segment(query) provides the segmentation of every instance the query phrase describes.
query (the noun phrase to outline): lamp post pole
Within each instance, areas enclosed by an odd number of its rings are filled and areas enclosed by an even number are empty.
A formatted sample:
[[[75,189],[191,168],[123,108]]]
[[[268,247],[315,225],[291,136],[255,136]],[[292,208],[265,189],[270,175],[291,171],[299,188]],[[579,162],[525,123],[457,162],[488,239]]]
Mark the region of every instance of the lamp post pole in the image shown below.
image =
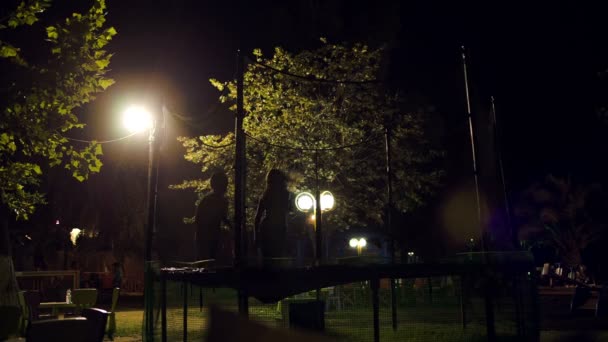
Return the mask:
[[[157,137],[158,120],[154,118],[152,126],[150,129],[148,141],[149,143],[148,171],[147,198],[147,214],[145,236],[145,261],[148,262],[152,261],[152,246],[153,236],[155,232],[156,218],[157,189],[158,181],[159,143]]]
[[[322,248],[322,216],[321,201],[319,185],[319,172],[318,152],[315,151],[315,184],[316,182],[315,191],[314,211],[315,219],[315,234],[316,256],[316,266],[320,266],[323,257]]]
[[[160,143],[157,132],[158,134],[159,123],[162,117],[162,112],[153,113],[152,124],[149,130],[149,136],[148,140],[149,144],[147,196],[147,215],[144,234],[145,234],[144,259],[145,263],[144,274],[144,290],[145,320],[144,324],[145,328],[145,341],[154,341],[154,301],[153,284],[154,278],[152,266],[152,248],[153,238],[156,228],[156,218],[157,198],[159,157]]]

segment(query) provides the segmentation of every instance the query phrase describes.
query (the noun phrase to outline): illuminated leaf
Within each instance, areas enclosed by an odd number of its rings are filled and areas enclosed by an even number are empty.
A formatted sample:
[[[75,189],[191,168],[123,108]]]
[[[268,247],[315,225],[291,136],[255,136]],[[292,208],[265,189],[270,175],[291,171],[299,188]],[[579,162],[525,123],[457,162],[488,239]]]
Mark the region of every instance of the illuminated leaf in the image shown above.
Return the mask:
[[[100,85],[104,90],[115,83],[116,82],[112,79],[103,79],[99,80],[99,82]]]
[[[43,194],[38,192],[43,165],[58,166],[69,171],[79,181],[85,181],[90,173],[100,171],[102,164],[98,157],[102,154],[101,145],[95,144],[83,148],[80,143],[74,145],[61,134],[85,126],[79,119],[79,108],[94,99],[96,94],[115,82],[105,76],[112,55],[100,48],[117,32],[112,28],[104,28],[106,7],[104,0],[92,0],[92,5],[88,11],[71,14],[68,18],[57,18],[54,22],[52,15],[42,35],[36,36],[39,30],[28,27],[38,21],[39,15],[52,5],[50,0],[19,1],[17,6],[5,16],[6,25],[0,28],[10,29],[22,26],[22,30],[31,30],[32,34],[27,33],[27,37],[40,40],[26,43],[43,45],[50,41],[50,57],[36,59],[33,64],[28,64],[20,55],[19,47],[10,45],[0,40],[0,58],[10,59],[3,70],[8,75],[27,75],[27,78],[2,78],[6,82],[0,86],[3,90],[4,115],[0,123],[0,157],[3,161],[0,167],[0,199],[22,219],[28,217],[38,205],[45,203]],[[28,83],[15,86],[14,80]],[[13,158],[18,153],[20,158]]]

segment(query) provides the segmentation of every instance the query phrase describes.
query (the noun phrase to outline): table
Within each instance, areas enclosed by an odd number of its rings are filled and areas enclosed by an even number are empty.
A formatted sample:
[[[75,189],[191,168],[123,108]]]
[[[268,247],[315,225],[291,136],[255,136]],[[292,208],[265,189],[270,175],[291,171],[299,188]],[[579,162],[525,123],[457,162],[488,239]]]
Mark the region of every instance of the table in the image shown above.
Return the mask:
[[[62,309],[68,309],[75,308],[76,304],[65,302],[41,302],[39,305],[39,309],[51,309],[51,313],[54,317],[55,316],[57,315],[59,310]]]

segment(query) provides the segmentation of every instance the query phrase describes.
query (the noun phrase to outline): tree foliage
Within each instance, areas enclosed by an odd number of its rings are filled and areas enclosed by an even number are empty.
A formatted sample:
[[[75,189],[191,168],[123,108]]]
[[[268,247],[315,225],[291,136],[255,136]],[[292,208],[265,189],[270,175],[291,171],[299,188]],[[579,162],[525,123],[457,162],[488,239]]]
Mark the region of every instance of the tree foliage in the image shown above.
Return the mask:
[[[279,168],[290,174],[292,191],[314,191],[318,182],[320,190],[329,190],[335,195],[337,206],[327,219],[340,226],[382,223],[387,201],[384,129],[387,124],[392,130],[392,165],[394,173],[395,207],[402,211],[412,210],[421,205],[438,184],[442,172],[432,165],[440,154],[431,148],[424,135],[425,112],[418,107],[411,106],[400,96],[387,90],[381,81],[381,68],[386,52],[383,48],[372,48],[362,44],[339,45],[323,42],[320,48],[293,53],[277,47],[268,58],[259,49],[255,50],[244,75],[244,107],[246,114],[243,124],[247,136],[247,206],[254,209],[265,184],[264,177],[270,168]],[[200,193],[208,191],[208,179],[212,170],[221,169],[232,175],[234,160],[233,133],[223,135],[211,135],[180,139],[186,149],[185,159],[201,166],[202,179],[186,180],[175,188],[192,189]],[[211,83],[221,92],[220,101],[229,105],[231,110],[236,111],[236,81],[224,82],[212,79]],[[255,210],[248,210],[249,223]]]
[[[608,225],[608,217],[605,215],[608,203],[606,195],[599,184],[577,184],[569,178],[562,178],[549,175],[544,182],[537,183],[526,189],[515,207],[515,213],[519,228],[519,238],[525,246],[532,247],[539,244],[550,246],[556,253],[559,259],[567,265],[574,267],[583,263],[583,256],[586,249],[606,237]]]
[[[104,49],[116,32],[115,28],[105,26],[105,0],[93,0],[88,12],[72,13],[69,17],[49,23],[41,16],[51,5],[51,0],[30,0],[21,2],[10,14],[0,20],[0,66],[2,71],[0,89],[0,189],[1,201],[20,217],[25,218],[45,199],[38,189],[45,165],[65,167],[77,180],[84,181],[91,172],[98,172],[102,164],[99,157],[102,153],[101,145],[94,142],[86,146],[74,146],[66,136],[67,131],[84,127],[78,116],[82,106],[95,98],[95,94],[101,92],[113,84],[113,80],[105,76],[112,55]],[[35,45],[25,43],[29,41],[36,41]],[[24,47],[17,46],[16,42],[22,43]]]

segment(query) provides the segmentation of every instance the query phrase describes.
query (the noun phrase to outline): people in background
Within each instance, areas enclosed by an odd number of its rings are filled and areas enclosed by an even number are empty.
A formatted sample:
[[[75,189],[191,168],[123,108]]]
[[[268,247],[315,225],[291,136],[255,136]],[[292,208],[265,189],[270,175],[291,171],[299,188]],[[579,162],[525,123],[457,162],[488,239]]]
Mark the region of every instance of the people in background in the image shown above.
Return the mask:
[[[123,269],[121,263],[115,261],[112,265],[113,270],[112,287],[115,288],[121,288],[122,284],[123,274]]]
[[[285,253],[284,249],[286,241],[287,225],[287,215],[290,209],[290,195],[287,189],[287,178],[283,172],[277,169],[273,169],[268,172],[266,182],[266,188],[259,202],[254,222],[255,230],[255,243],[264,258],[272,258],[283,257]]]
[[[212,191],[202,199],[197,209],[195,220],[196,226],[196,238],[197,260],[217,259],[221,234],[221,226],[224,222],[229,228],[230,224],[227,217],[228,207],[228,202],[225,196],[228,183],[228,179],[224,172],[218,172],[213,174],[210,180],[210,184]]]

